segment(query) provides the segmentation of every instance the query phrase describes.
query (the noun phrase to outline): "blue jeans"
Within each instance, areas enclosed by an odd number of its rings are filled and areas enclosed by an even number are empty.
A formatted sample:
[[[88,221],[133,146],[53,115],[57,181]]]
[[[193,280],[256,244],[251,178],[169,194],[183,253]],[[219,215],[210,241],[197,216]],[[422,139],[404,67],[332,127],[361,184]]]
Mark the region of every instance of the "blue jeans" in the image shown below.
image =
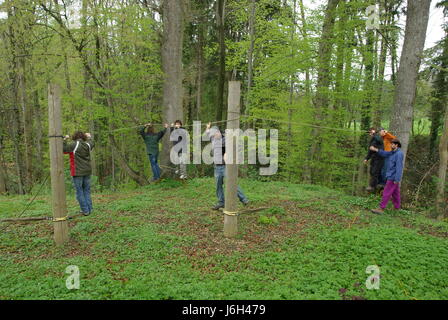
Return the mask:
[[[225,201],[224,194],[224,188],[223,188],[225,173],[225,165],[215,165],[214,169],[214,173],[216,184],[216,193],[218,200],[218,204],[220,205],[224,205]],[[238,185],[237,190],[237,195],[240,201],[244,203],[248,201],[240,187]]]
[[[79,203],[82,212],[86,214],[90,214],[93,210],[92,202],[91,198],[90,189],[91,184],[90,183],[90,175],[88,176],[75,176],[73,177],[73,181],[76,192],[76,197]]]
[[[160,179],[161,172],[160,168],[158,164],[158,155],[150,154],[148,154],[150,161],[153,174],[153,180],[157,180]]]

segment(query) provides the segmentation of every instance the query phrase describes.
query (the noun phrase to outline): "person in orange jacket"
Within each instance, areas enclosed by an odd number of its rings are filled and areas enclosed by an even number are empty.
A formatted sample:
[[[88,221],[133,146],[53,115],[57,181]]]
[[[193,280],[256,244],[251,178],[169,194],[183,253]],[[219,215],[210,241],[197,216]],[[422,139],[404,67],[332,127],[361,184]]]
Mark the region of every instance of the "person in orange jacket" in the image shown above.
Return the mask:
[[[392,141],[393,140],[398,138],[383,128],[379,128],[378,132],[379,132],[383,140],[384,146],[384,151],[392,151],[391,143]]]
[[[391,148],[392,140],[396,139],[398,138],[383,128],[379,128],[378,131],[383,140],[384,147],[384,151],[388,152],[392,151],[392,146]],[[388,168],[387,163],[388,165],[388,161],[385,161],[381,174],[381,185],[385,185],[386,183],[386,175]]]

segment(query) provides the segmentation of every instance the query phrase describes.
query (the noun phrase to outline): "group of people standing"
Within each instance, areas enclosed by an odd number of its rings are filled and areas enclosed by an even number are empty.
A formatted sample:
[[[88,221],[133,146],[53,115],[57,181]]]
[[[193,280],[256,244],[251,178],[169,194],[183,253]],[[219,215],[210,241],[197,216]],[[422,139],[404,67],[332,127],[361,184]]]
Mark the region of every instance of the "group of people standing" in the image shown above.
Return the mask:
[[[401,147],[401,142],[393,135],[383,128],[376,129],[371,127],[368,132],[371,137],[368,153],[364,160],[366,165],[370,159],[370,183],[366,190],[375,192],[378,189],[383,189],[382,199],[380,203],[379,208],[370,210],[374,213],[382,215],[390,199],[392,201],[394,208],[398,210],[401,206],[400,189],[400,183],[402,178],[404,157]]]
[[[371,137],[368,153],[364,160],[366,165],[370,159],[370,182],[368,190],[373,191],[383,188],[383,193],[379,208],[371,210],[378,214],[382,214],[391,198],[395,209],[399,210],[401,205],[400,192],[400,184],[403,172],[403,154],[401,150],[401,142],[393,135],[383,128],[371,128],[368,133]],[[63,152],[70,155],[70,170],[76,192],[76,197],[79,203],[82,214],[87,215],[91,214],[93,209],[90,191],[90,177],[92,173],[90,154],[95,145],[91,138],[91,134],[78,131],[71,137],[72,142],[68,143],[69,136],[64,136]],[[158,164],[159,143],[169,127],[171,134],[175,132],[173,146],[182,142],[186,143],[186,131],[180,120],[176,120],[170,127],[166,124],[162,130],[155,132],[153,124],[148,123],[140,127],[138,131],[144,141],[153,174],[152,182],[158,182],[161,177],[161,170]],[[225,174],[225,134],[217,127],[212,127],[208,122],[205,134],[206,139],[212,142],[214,165],[214,174],[216,186],[216,194],[218,201],[212,209],[217,210],[224,207],[224,190],[223,186]],[[185,158],[185,148],[176,148],[180,159],[176,172],[180,179],[187,179],[187,174]],[[246,206],[250,202],[238,186],[237,195],[242,204]]]
[[[211,127],[211,123],[207,123],[205,135],[206,139],[212,142],[212,146],[214,163],[214,174],[216,185],[216,194],[218,201],[211,209],[218,210],[224,207],[225,200],[223,187],[225,174],[225,136],[218,126]],[[147,123],[139,129],[139,133],[144,141],[147,153],[150,160],[153,175],[152,182],[156,182],[160,180],[161,172],[158,162],[159,146],[159,142],[166,132],[168,128],[168,124],[164,124],[164,129],[158,132],[154,132],[154,127],[151,123]],[[185,143],[177,152],[179,157],[180,161],[175,173],[178,174],[180,179],[187,179],[186,160],[185,162],[186,152],[186,129],[182,127],[182,122],[177,120],[170,126],[170,135],[174,133],[173,147],[180,143]],[[237,196],[243,205],[247,205],[249,201],[239,186],[237,189]]]

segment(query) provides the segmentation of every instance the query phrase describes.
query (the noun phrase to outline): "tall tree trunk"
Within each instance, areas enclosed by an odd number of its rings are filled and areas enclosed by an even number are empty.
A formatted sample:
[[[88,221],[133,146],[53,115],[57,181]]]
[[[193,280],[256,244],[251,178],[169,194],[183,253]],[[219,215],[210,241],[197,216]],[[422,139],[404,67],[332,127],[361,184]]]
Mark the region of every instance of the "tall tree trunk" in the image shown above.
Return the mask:
[[[25,67],[26,65],[24,56],[20,60],[19,85],[20,99],[20,103],[22,111],[23,119],[25,150],[25,160],[26,176],[25,174],[26,188],[31,190],[33,181],[33,120],[32,109],[31,104],[27,102],[26,87],[26,71]]]
[[[196,106],[194,115],[195,119],[199,120],[202,107],[203,86],[204,80],[203,81],[204,76],[205,58],[204,60],[205,28],[205,20],[201,14],[200,15],[198,29],[198,34],[197,57],[197,64],[198,68],[197,73],[197,78],[196,101]]]
[[[341,15],[338,24],[337,40],[336,63],[335,91],[336,97],[335,107],[334,114],[334,122],[336,126],[342,126],[344,118],[343,116],[344,112],[343,106],[343,102],[345,94],[343,90],[344,74],[344,68],[345,54],[347,46],[347,35],[346,26],[348,19],[348,14],[346,8],[345,2],[343,0],[340,5],[339,11]]]
[[[363,101],[361,109],[361,132],[367,132],[371,124],[372,102],[373,93],[374,67],[374,30],[368,30],[366,36],[367,37],[365,57],[365,72],[364,91],[365,95]],[[363,135],[360,140],[361,146],[366,146],[368,135]]]
[[[37,156],[35,159],[34,174],[36,181],[38,181],[43,178],[43,173],[44,167],[43,160],[41,156],[43,153],[43,146],[42,148],[43,140],[43,131],[42,114],[45,114],[41,108],[39,101],[39,93],[37,89],[34,89],[33,96],[34,102],[33,102],[35,113],[34,120],[35,118],[35,129],[34,142],[36,151],[35,152]]]
[[[394,106],[392,111],[391,126],[391,131],[396,133],[401,142],[405,162],[413,119],[413,111],[416,89],[417,78],[425,42],[431,0],[408,0],[406,26],[404,43],[397,78],[397,85],[394,98]]]
[[[332,50],[332,39],[336,15],[336,9],[340,0],[328,0],[328,4],[326,9],[322,33],[319,44],[318,59],[318,76],[316,90],[316,95],[314,100],[315,112],[315,118],[316,122],[321,124],[324,122],[325,114],[324,108],[328,107],[329,101],[328,93],[330,82],[330,70]],[[321,132],[320,128],[315,127],[312,131],[312,141],[310,153],[310,165],[316,162],[319,153],[321,140],[320,136]],[[313,179],[314,173],[311,168],[311,179]]]
[[[440,140],[439,147],[439,154],[440,162],[439,160],[438,179],[437,183],[436,206],[437,213],[439,219],[444,217],[448,217],[447,207],[446,188],[446,179],[448,163],[448,103],[445,99],[445,108],[444,125],[444,129]]]
[[[8,25],[9,37],[8,39],[9,51],[11,57],[9,78],[11,83],[13,98],[13,105],[10,122],[11,135],[14,147],[15,168],[17,179],[17,190],[19,194],[25,194],[24,183],[24,172],[23,153],[21,149],[22,141],[21,118],[20,111],[18,107],[19,103],[19,75],[17,57],[19,51],[17,41],[17,36],[15,28],[16,21],[16,12],[17,8],[14,8],[12,1],[8,1],[7,4]]]
[[[226,57],[225,36],[225,4],[226,0],[217,0],[217,8],[216,19],[218,35],[219,55],[219,69],[218,74],[217,93],[216,118],[215,116],[216,121],[220,121],[223,119],[224,103],[224,96],[225,80],[226,70],[225,61]]]
[[[392,12],[389,11],[390,6],[387,6],[387,0],[384,6],[385,21],[383,30],[381,34],[381,40],[380,55],[378,64],[378,76],[376,82],[376,95],[374,104],[373,123],[373,127],[380,127],[382,118],[382,103],[381,105],[383,89],[385,70],[387,55],[387,45],[389,34],[390,23],[392,19]]]
[[[162,7],[163,30],[162,51],[162,69],[164,73],[163,94],[163,118],[166,123],[171,123],[178,119],[183,120],[183,91],[182,82],[183,78],[182,59],[182,52],[184,25],[183,16],[183,0],[164,0]],[[166,133],[162,141],[163,145],[161,156],[161,164],[165,166],[170,166],[170,150],[172,144],[169,139],[169,134]],[[171,174],[164,170],[164,174]]]
[[[253,55],[255,40],[255,29],[256,7],[256,0],[251,0],[250,14],[249,21],[249,41],[250,41],[248,53],[248,77],[246,97],[244,107],[244,115],[248,115],[250,104],[250,93],[252,85],[253,71]]]
[[[399,38],[400,29],[397,25],[398,19],[396,12],[398,11],[398,7],[399,3],[395,8],[396,3],[400,1],[390,0],[389,5],[389,9],[391,13],[391,19],[389,35],[389,48],[391,60],[391,80],[394,86],[396,86],[396,75],[398,67],[396,66],[398,65],[397,50]]]
[[[443,41],[443,51],[441,57],[440,69],[437,73],[434,85],[434,90],[432,103],[431,108],[431,117],[430,140],[430,154],[431,160],[435,159],[437,140],[439,134],[439,130],[442,124],[443,114],[445,105],[448,98],[448,32],[447,28],[447,32]]]
[[[84,81],[83,86],[83,98],[87,100],[89,103],[93,103],[93,87],[94,85],[89,72],[84,65],[83,72],[83,77]],[[84,35],[87,33],[88,23],[88,0],[82,0],[81,17],[81,29]],[[88,114],[89,122],[89,131],[91,134],[94,140],[96,131],[95,125],[93,108],[89,106],[89,116]],[[97,152],[93,152],[91,156],[92,175],[96,176],[98,175],[97,162]],[[69,83],[67,81],[67,86]]]
[[[7,173],[6,168],[4,162],[3,150],[4,150],[3,142],[4,136],[3,127],[5,126],[5,122],[3,118],[1,118],[0,121],[0,173],[0,194],[5,194],[7,191]],[[0,111],[0,115],[3,117],[4,113]]]
[[[305,11],[304,7],[303,0],[299,0],[300,13],[302,22],[301,29],[300,29],[307,48],[309,47],[308,42],[308,35],[307,31],[308,29],[306,21]],[[308,97],[311,95],[311,85],[310,72],[308,68],[305,71],[305,90]]]

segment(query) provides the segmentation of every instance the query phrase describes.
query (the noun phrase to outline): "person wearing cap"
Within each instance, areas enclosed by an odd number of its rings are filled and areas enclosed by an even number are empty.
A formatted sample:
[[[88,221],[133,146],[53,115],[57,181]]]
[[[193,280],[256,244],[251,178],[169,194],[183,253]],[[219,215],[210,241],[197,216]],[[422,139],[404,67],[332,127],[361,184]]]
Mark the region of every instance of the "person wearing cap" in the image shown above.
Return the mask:
[[[384,151],[392,151],[391,144],[392,140],[398,138],[383,128],[378,128],[378,131],[383,140],[384,147]],[[386,160],[383,167],[381,174],[381,184],[386,184],[387,162],[387,160]]]
[[[139,128],[139,133],[144,141],[146,146],[147,153],[149,158],[153,175],[151,182],[155,182],[159,180],[161,175],[161,171],[158,162],[159,146],[159,142],[162,138],[168,128],[168,124],[164,124],[164,129],[156,133],[154,130],[154,127],[150,122]]]
[[[366,191],[375,191],[378,185],[381,181],[381,173],[384,163],[384,158],[377,153],[373,152],[370,148],[367,155],[364,160],[364,163],[367,164],[369,160],[371,160],[370,169],[370,177],[371,175],[369,186]],[[371,137],[370,144],[369,142],[369,147],[374,147],[378,149],[383,149],[383,141],[379,135],[376,132],[375,128],[370,128],[368,133]]]
[[[390,199],[392,199],[392,202],[396,210],[400,209],[401,205],[400,192],[400,183],[402,178],[403,170],[403,165],[404,155],[401,149],[401,142],[397,139],[393,139],[391,142],[391,151],[387,151],[381,150],[372,146],[370,149],[371,151],[376,152],[382,157],[386,158],[388,163],[388,169],[386,175],[387,182],[385,187],[383,193],[382,199],[380,203],[380,208],[371,210],[373,213],[380,214],[384,213],[384,209],[385,209]]]
[[[224,191],[223,187],[225,174],[225,137],[222,133],[219,128],[215,126],[211,128],[211,123],[208,123],[206,129],[205,136],[211,140],[213,149],[214,169],[214,173],[216,184],[216,194],[218,199],[218,203],[211,209],[215,210],[219,210],[220,208],[224,208],[225,204]],[[244,194],[240,187],[238,185],[237,190],[237,196],[244,206],[248,206],[249,201]]]

